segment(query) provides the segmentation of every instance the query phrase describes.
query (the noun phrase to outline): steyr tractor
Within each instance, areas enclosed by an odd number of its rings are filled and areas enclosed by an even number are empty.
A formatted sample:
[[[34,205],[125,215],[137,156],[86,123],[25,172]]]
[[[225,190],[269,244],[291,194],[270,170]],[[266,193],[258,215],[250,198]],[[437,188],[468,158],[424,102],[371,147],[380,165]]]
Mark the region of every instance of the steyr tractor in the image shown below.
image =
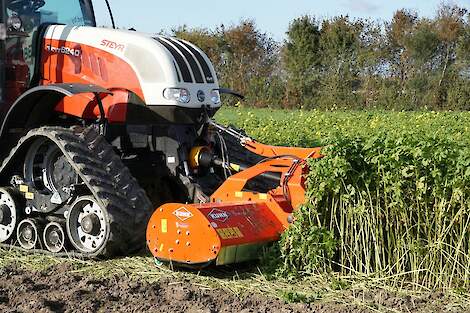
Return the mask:
[[[321,157],[319,149],[276,147],[259,143],[235,128],[221,126],[211,119],[221,106],[221,94],[234,92],[220,87],[212,63],[200,48],[184,40],[124,30],[97,27],[91,0],[0,0],[0,244],[28,251],[91,258],[102,258],[131,254],[146,246],[159,261],[195,267],[240,262],[258,257],[260,248],[277,239],[292,221],[292,212],[305,201],[304,179],[306,159]]]

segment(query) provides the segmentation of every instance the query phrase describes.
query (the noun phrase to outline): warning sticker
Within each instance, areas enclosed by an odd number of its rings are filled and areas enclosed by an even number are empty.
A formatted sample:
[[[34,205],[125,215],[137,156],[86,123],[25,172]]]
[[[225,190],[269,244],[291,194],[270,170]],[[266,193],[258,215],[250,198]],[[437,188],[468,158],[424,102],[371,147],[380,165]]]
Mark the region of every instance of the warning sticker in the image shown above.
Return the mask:
[[[163,233],[167,233],[168,229],[167,224],[168,226],[167,219],[162,219],[161,222],[161,232]]]
[[[222,239],[237,239],[245,237],[238,227],[231,227],[229,228],[221,228],[217,229],[217,232]]]

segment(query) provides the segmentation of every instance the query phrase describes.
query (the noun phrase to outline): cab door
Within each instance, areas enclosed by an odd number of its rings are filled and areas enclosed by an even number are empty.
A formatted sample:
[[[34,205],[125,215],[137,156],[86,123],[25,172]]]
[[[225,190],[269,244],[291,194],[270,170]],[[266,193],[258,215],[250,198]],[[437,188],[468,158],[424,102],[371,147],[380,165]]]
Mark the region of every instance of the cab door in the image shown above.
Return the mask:
[[[33,42],[34,32],[39,24],[40,16],[36,9],[34,1],[26,2],[30,5],[12,5],[13,1],[7,0],[2,1],[4,6],[3,10],[6,23],[6,38],[4,42],[4,54],[5,58],[4,71],[5,75],[4,79],[4,99],[6,104],[4,107],[8,109],[17,98],[28,89],[31,77],[34,70],[35,59],[33,53]]]

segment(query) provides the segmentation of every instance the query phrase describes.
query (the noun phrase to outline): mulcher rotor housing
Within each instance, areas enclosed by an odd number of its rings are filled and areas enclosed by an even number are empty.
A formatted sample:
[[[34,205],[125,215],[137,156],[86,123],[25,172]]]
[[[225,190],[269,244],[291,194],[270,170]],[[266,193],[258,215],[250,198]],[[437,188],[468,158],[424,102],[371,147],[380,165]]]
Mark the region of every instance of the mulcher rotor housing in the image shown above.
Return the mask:
[[[320,157],[319,150],[269,146],[258,143],[236,129],[222,127],[211,120],[221,105],[221,93],[235,93],[219,87],[216,73],[208,57],[195,45],[180,39],[115,29],[97,28],[91,0],[72,0],[65,6],[58,0],[1,0],[0,31],[0,198],[0,244],[17,246],[22,249],[91,258],[127,255],[148,246],[152,254],[161,261],[200,267],[211,263],[226,264],[256,258],[262,246],[277,239],[292,220],[292,213],[304,200],[304,175],[306,159]]]

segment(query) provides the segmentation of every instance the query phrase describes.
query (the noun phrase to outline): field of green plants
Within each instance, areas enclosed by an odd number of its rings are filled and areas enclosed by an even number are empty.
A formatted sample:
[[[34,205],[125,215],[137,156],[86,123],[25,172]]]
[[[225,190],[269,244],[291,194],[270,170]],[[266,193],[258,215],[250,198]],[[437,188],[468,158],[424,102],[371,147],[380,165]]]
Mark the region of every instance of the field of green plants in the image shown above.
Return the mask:
[[[373,277],[396,286],[428,289],[447,288],[466,290],[470,285],[470,134],[470,113],[434,112],[355,112],[291,111],[239,108],[225,108],[215,116],[219,122],[244,128],[254,138],[265,143],[294,146],[324,146],[325,158],[310,162],[307,202],[297,215],[296,222],[284,235],[278,246],[268,256],[267,264],[274,265],[276,274],[295,277],[334,271],[346,276]]]

